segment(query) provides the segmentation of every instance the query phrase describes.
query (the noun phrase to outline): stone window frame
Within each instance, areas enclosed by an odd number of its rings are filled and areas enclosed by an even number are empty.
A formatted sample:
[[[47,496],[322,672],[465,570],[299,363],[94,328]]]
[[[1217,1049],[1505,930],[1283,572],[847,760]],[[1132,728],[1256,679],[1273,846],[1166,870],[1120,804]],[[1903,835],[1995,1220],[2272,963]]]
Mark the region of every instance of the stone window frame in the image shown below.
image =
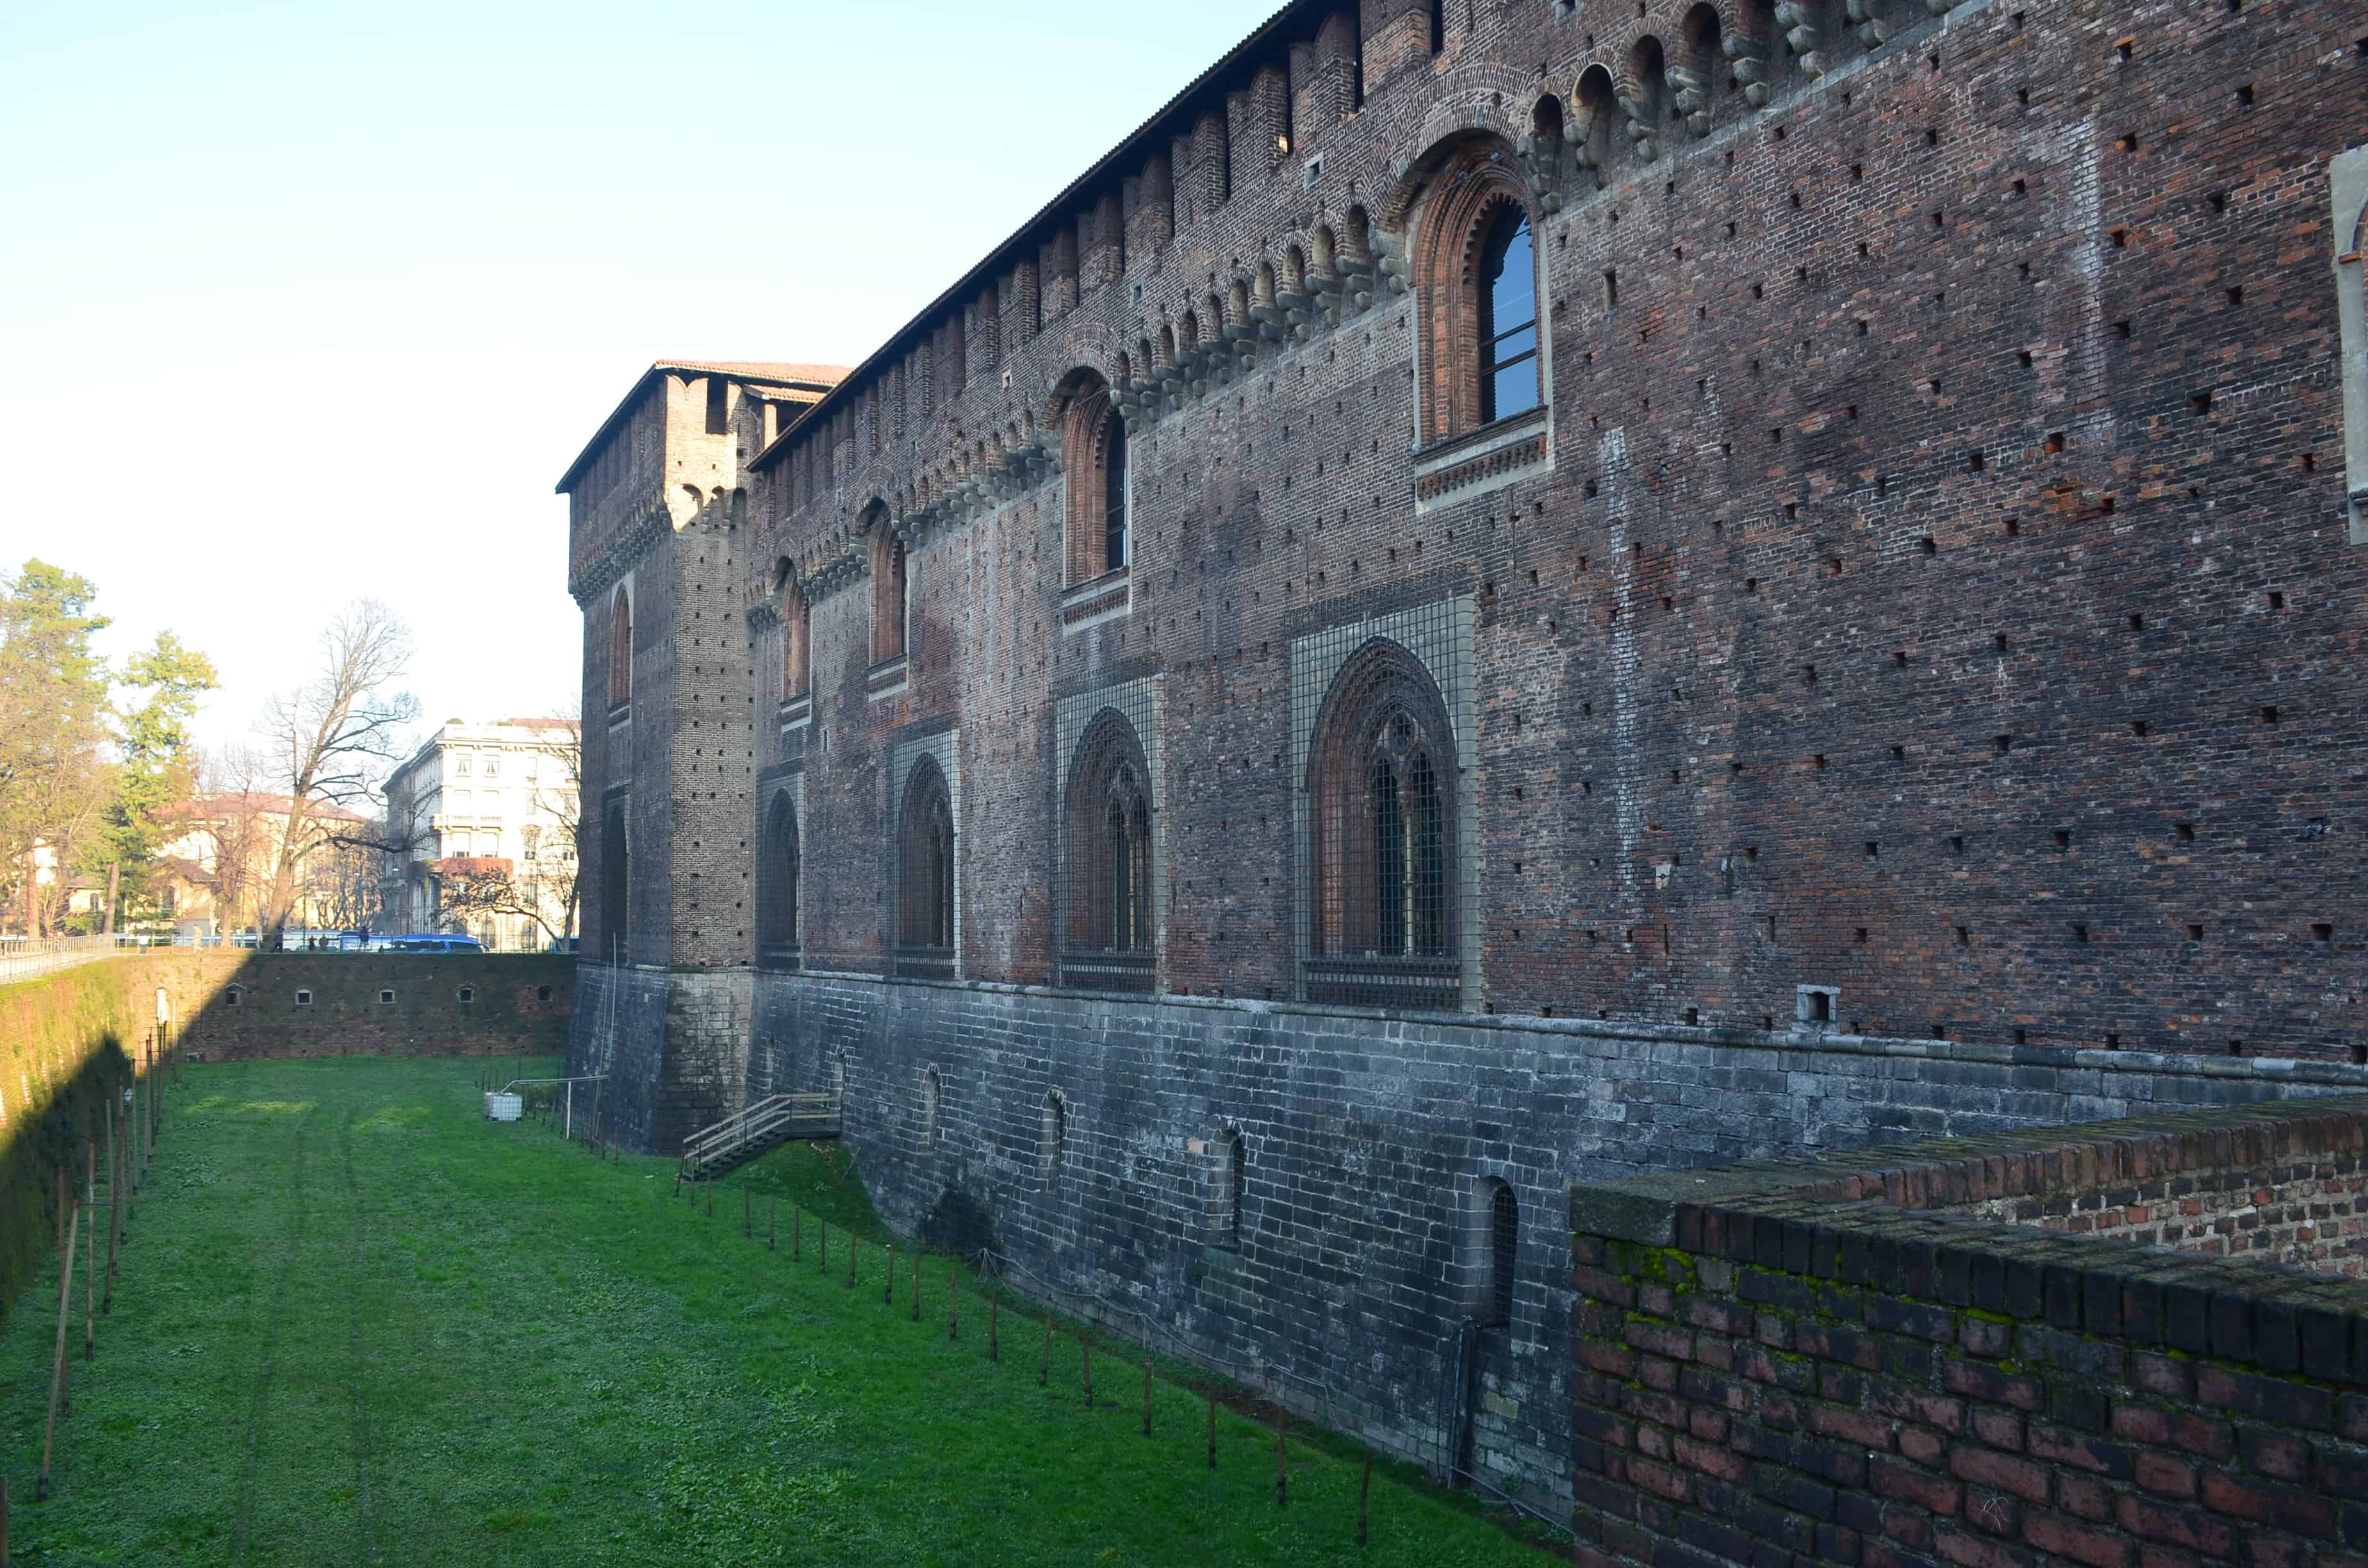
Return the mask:
[[[1131,467],[1121,471],[1122,507],[1127,533],[1126,559],[1112,564],[1108,556],[1108,455],[1110,432],[1115,428],[1122,444],[1130,441],[1123,414],[1115,404],[1110,381],[1097,369],[1082,368],[1070,373],[1057,404],[1062,431],[1063,508],[1065,523],[1066,586],[1075,587],[1128,571],[1133,555],[1133,501]]]
[[[1414,211],[1409,252],[1417,300],[1414,343],[1420,403],[1418,426],[1424,450],[1452,447],[1460,459],[1466,441],[1484,446],[1492,431],[1523,432],[1545,418],[1554,403],[1549,273],[1551,248],[1539,243],[1545,215],[1531,198],[1517,151],[1494,134],[1474,134],[1433,154],[1439,159]],[[1518,206],[1530,221],[1536,295],[1538,406],[1485,423],[1480,418],[1478,253],[1503,206]]]
[[[2340,381],[2343,393],[2345,475],[2343,499],[2349,543],[2368,545],[2368,144],[2335,155],[2328,164],[2334,254],[2330,263],[2338,293]]]
[[[769,972],[792,972],[802,968],[803,926],[803,913],[804,886],[803,832],[806,820],[803,772],[801,768],[761,794],[763,805],[757,818],[755,882],[757,942],[756,952],[757,969]],[[772,871],[774,818],[784,807],[789,812],[791,842],[788,940],[768,940],[771,900],[778,894],[777,871]],[[768,959],[768,948],[782,949]]]
[[[1523,1252],[1521,1228],[1527,1215],[1521,1185],[1511,1171],[1491,1165],[1473,1172],[1456,1194],[1461,1214],[1454,1231],[1458,1238],[1455,1295],[1464,1317],[1481,1329],[1511,1335],[1520,1314]],[[1512,1248],[1508,1256],[1503,1250],[1498,1199],[1501,1193],[1512,1205]]]
[[[1314,884],[1312,801],[1307,786],[1315,730],[1337,676],[1349,661],[1377,639],[1395,643],[1429,675],[1452,733],[1458,775],[1453,787],[1452,906],[1457,956],[1462,961],[1457,1010],[1478,1013],[1484,1006],[1477,874],[1477,723],[1475,686],[1476,601],[1469,594],[1345,622],[1294,639],[1291,646],[1294,969],[1294,991],[1301,1000],[1307,999],[1307,967],[1314,951],[1316,890]]]
[[[473,1005],[475,998],[475,989],[473,985],[465,984],[457,988],[456,1000],[462,1005]]]
[[[396,1003],[396,992],[391,988],[381,988],[378,994],[378,1002],[381,1005],[391,1005]]]
[[[1156,993],[1163,982],[1167,865],[1164,828],[1165,782],[1161,682],[1156,675],[1063,698],[1055,702],[1054,755],[1062,764],[1055,779],[1054,819],[1062,829],[1055,835],[1054,911],[1057,971],[1063,985],[1092,990],[1111,990],[1109,975],[1094,972],[1103,962],[1088,950],[1070,949],[1067,941],[1075,878],[1068,828],[1082,756],[1105,711],[1112,713],[1132,730],[1144,772],[1149,804],[1150,881],[1147,895],[1151,925],[1149,989]]]
[[[1208,1144],[1206,1229],[1208,1244],[1224,1251],[1242,1251],[1247,1190],[1247,1145],[1239,1127],[1228,1125]]]
[[[307,1007],[313,1006],[313,992],[308,988],[300,988],[295,990],[293,997],[293,1006]]]
[[[945,1137],[942,1114],[943,1090],[942,1075],[935,1062],[926,1063],[920,1080],[920,1096],[917,1142],[924,1151]]]
[[[936,972],[919,977],[960,980],[962,976],[962,936],[965,919],[965,881],[962,864],[966,835],[963,824],[959,730],[951,728],[895,743],[890,749],[882,817],[889,826],[882,842],[883,926],[888,972],[904,972],[896,959],[903,929],[901,903],[902,814],[915,771],[924,760],[934,763],[944,782],[951,835],[951,945],[946,962],[927,965]]]

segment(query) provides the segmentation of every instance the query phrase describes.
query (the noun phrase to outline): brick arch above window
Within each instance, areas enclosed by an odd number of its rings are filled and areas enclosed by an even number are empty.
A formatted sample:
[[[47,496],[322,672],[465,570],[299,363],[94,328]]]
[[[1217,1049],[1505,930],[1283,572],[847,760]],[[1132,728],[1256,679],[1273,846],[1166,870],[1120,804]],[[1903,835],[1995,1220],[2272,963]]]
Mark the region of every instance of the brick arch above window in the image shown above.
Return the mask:
[[[1469,433],[1505,413],[1492,406],[1490,371],[1520,345],[1508,346],[1507,330],[1521,324],[1492,320],[1489,279],[1483,275],[1493,252],[1514,225],[1527,225],[1522,237],[1533,241],[1535,219],[1514,153],[1499,137],[1481,135],[1469,138],[1445,159],[1429,183],[1417,217],[1414,273],[1419,301],[1420,361],[1423,368],[1422,430],[1427,444]],[[1529,277],[1527,324],[1538,389],[1529,406],[1543,400],[1544,372],[1536,343],[1543,325],[1534,264]],[[1533,261],[1534,243],[1523,246]]]

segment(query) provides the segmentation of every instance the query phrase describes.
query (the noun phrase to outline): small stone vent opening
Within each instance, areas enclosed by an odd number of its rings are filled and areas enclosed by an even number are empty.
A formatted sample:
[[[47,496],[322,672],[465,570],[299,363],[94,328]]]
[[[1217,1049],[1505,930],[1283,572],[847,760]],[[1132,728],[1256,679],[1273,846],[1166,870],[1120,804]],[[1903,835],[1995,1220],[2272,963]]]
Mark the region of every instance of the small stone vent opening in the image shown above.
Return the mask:
[[[1209,1207],[1209,1238],[1212,1244],[1238,1252],[1241,1245],[1243,1199],[1246,1187],[1247,1148],[1237,1129],[1226,1129],[1211,1145],[1209,1175],[1211,1200]]]
[[[1519,1245],[1520,1220],[1518,1197],[1508,1182],[1491,1176],[1479,1185],[1473,1220],[1476,1231],[1469,1276],[1471,1280],[1470,1316],[1482,1328],[1508,1328],[1512,1321]]]
[[[921,1085],[920,1140],[925,1147],[942,1136],[939,1119],[941,1083],[939,1072],[933,1064],[925,1071]]]

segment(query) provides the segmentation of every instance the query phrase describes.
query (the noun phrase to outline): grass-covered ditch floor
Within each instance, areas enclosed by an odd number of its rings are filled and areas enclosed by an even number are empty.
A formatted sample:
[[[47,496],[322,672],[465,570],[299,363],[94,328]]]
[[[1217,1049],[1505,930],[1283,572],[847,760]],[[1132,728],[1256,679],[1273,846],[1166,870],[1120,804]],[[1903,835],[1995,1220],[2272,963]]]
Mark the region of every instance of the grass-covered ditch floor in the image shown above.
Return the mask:
[[[1084,1407],[1074,1325],[1055,1341],[1049,1388],[1039,1388],[1040,1320],[1003,1313],[1000,1363],[987,1360],[987,1300],[963,1273],[960,1339],[946,1334],[947,1259],[925,1261],[923,1322],[911,1321],[905,1253],[894,1308],[882,1303],[881,1229],[827,1148],[783,1150],[720,1186],[712,1217],[673,1197],[670,1164],[597,1161],[544,1128],[483,1121],[468,1062],[352,1059],[185,1067],[91,1364],[76,1363],[73,1414],[61,1428],[52,1501],[33,1506],[55,1318],[55,1261],[36,1275],[0,1339],[0,1463],[14,1483],[13,1545],[18,1563],[1382,1563],[1444,1565],[1540,1561],[1490,1519],[1383,1466],[1372,1477],[1370,1547],[1352,1545],[1360,1465],[1345,1444],[1292,1441],[1288,1507],[1276,1507],[1273,1430],[1219,1408],[1218,1469],[1207,1470],[1201,1395],[1163,1379],[1155,1392],[1154,1437],[1141,1435],[1141,1358],[1127,1346],[1094,1346],[1095,1408]],[[864,1237],[859,1289],[845,1285],[848,1226]],[[791,1260],[791,1199],[807,1215],[803,1261]],[[740,1187],[756,1192],[757,1239],[742,1236]],[[765,1249],[767,1201],[780,1195],[780,1249]],[[816,1211],[830,1221],[830,1269],[815,1259]]]

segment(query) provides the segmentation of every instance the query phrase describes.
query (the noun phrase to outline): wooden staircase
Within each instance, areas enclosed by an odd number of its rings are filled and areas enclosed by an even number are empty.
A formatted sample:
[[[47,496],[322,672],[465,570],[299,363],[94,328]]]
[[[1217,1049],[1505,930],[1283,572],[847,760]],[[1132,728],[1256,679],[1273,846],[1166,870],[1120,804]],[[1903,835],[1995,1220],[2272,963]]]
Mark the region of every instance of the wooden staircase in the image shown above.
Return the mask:
[[[753,1103],[733,1115],[686,1138],[681,1161],[682,1175],[692,1179],[712,1178],[790,1141],[836,1139],[841,1130],[841,1096],[836,1093],[776,1095]]]

